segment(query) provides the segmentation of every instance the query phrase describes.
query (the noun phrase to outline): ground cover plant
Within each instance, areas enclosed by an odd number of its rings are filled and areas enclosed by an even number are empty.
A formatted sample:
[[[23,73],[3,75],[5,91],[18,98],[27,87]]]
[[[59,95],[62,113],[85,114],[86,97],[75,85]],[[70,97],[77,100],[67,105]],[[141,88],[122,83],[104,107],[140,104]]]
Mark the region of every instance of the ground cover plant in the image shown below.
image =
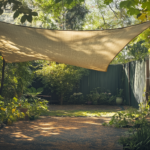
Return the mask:
[[[132,134],[130,134],[126,137],[120,137],[119,142],[118,140],[119,144],[123,145],[124,149],[125,150],[149,150],[150,144],[150,126],[148,125],[144,125],[142,126],[140,127],[142,128],[136,128],[130,132]]]
[[[119,139],[118,143],[122,145],[124,150],[148,150],[150,145],[150,124],[147,120],[146,118],[149,114],[149,100],[146,104],[146,106],[143,105],[143,103],[139,104],[139,110],[132,108],[129,109],[124,111],[120,111],[116,113],[112,116],[111,121],[107,124],[108,123],[103,123],[104,126],[108,126],[121,127],[126,127],[130,128],[128,132],[127,131],[127,136],[123,136]]]
[[[143,124],[147,124],[147,122],[145,118],[149,113],[149,105],[146,105],[148,106],[143,109],[139,111],[138,109],[132,108],[122,111],[120,111],[116,113],[112,116],[111,120],[108,124],[104,123],[103,125],[105,125],[117,127],[128,127],[135,126],[135,127],[139,126]]]
[[[42,113],[47,111],[48,107],[47,105],[48,101],[44,100],[34,97],[33,101],[29,103],[28,101],[29,100],[24,97],[18,99],[14,97],[14,98],[8,101],[4,101],[4,98],[1,97],[0,104],[0,124],[4,123],[8,125],[12,125],[13,122],[24,118],[26,114],[27,115],[32,118],[36,118],[42,114]],[[27,112],[21,112],[21,108],[26,108],[27,110]]]
[[[113,116],[116,112],[116,110],[71,110],[73,111],[69,110],[50,110],[48,111],[43,113],[40,115],[48,116],[52,116],[63,117],[61,116],[66,117],[93,117],[108,116]]]
[[[1,97],[0,104],[0,124],[3,123],[8,124],[6,125],[10,125],[15,121],[20,118],[24,118],[25,114],[24,116],[24,113],[20,112],[17,108],[18,108],[20,104],[18,103],[16,98],[10,99],[12,100],[5,102],[7,101],[3,101],[4,98]]]

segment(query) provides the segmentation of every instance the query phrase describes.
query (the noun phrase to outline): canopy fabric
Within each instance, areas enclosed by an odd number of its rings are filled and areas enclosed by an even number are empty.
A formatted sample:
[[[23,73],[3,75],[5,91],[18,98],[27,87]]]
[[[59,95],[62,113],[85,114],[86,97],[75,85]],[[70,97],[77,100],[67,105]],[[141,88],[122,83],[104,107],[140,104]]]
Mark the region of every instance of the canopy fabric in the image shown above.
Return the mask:
[[[37,28],[28,27],[24,26],[10,24],[8,23],[0,22],[0,51],[6,62],[10,63],[15,62],[22,62],[36,60],[43,60],[56,61],[56,62],[68,64],[81,67],[95,70],[100,71],[107,71],[108,66],[114,58],[130,41],[150,26],[150,21],[148,22],[123,28],[104,30],[101,31],[97,30],[91,31],[68,31],[52,30]]]

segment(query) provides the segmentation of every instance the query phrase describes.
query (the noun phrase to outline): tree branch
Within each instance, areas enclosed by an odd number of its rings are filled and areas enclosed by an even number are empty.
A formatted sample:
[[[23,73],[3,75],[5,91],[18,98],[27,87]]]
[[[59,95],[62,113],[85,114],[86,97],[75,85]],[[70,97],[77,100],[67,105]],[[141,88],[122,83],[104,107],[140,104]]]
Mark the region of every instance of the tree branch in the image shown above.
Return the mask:
[[[110,5],[109,6],[109,7],[113,12],[116,18],[119,18],[117,16],[118,14],[112,9]]]

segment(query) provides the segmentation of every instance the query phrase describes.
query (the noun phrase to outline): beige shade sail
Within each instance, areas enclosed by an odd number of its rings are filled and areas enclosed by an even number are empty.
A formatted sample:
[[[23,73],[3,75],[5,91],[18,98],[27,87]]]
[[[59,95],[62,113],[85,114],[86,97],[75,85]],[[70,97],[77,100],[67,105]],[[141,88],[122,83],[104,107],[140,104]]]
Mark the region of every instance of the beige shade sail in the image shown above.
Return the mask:
[[[56,62],[68,64],[81,67],[95,70],[100,71],[107,71],[108,66],[114,58],[130,41],[150,26],[150,21],[148,22],[137,25],[131,26],[124,28],[106,30],[98,31],[100,30],[88,31],[66,31],[42,29],[16,25],[0,22],[0,51],[6,62],[10,63],[15,62],[22,62],[36,60],[43,60],[56,61]]]

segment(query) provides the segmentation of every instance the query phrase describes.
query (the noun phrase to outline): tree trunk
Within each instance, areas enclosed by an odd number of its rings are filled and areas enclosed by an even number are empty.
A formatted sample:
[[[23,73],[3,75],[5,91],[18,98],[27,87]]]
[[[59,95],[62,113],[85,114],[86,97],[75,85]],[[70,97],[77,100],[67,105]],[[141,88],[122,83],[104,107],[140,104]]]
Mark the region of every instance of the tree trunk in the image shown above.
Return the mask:
[[[5,61],[3,57],[3,62],[2,73],[1,86],[0,91],[0,95],[2,95],[3,86],[4,80],[4,75],[5,65]]]
[[[63,105],[63,94],[61,92],[60,104],[61,105]]]

